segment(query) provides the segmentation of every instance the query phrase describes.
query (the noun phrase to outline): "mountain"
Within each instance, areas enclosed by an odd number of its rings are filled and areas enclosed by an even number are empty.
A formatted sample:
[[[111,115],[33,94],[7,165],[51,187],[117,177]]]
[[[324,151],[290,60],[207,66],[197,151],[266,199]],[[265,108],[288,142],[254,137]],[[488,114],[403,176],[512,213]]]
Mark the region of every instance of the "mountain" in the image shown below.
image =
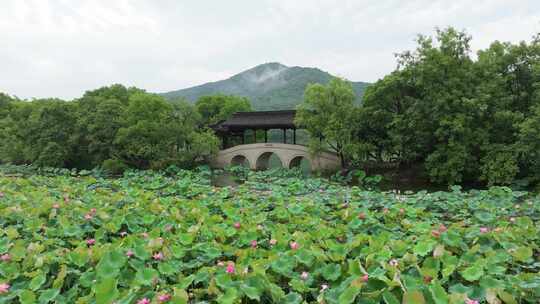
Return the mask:
[[[194,103],[200,97],[205,95],[222,94],[243,96],[249,98],[255,110],[275,110],[292,109],[303,100],[303,97],[306,86],[311,83],[317,83],[326,84],[333,76],[326,72],[316,68],[300,67],[297,66],[289,67],[279,63],[266,63],[255,67],[235,75],[227,79],[179,90],[169,92],[161,94],[166,98],[171,99],[179,97],[183,97]],[[363,82],[352,82],[353,87],[357,96],[358,103],[365,89],[370,84]]]

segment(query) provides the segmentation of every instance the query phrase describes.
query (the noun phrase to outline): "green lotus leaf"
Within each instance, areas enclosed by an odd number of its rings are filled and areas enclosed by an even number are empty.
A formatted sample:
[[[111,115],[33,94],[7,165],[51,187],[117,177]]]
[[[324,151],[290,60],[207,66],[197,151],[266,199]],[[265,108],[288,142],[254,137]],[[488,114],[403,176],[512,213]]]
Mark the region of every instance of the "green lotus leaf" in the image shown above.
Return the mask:
[[[435,301],[435,304],[447,304],[449,303],[449,299],[448,295],[444,289],[440,284],[435,282],[434,284],[433,282],[429,288],[430,291],[434,301]]]
[[[217,275],[216,274],[215,279],[216,285],[225,290],[233,285],[233,283],[231,279],[231,275],[226,273],[221,274]]]
[[[28,286],[29,289],[33,291],[35,291],[37,290],[45,283],[46,279],[46,274],[45,274],[41,272],[31,280],[29,285]]]
[[[403,294],[403,298],[402,303],[405,304],[422,304],[426,303],[424,296],[421,291],[408,291]]]
[[[52,301],[59,295],[60,291],[59,289],[47,289],[41,293],[38,299],[38,302],[41,304],[48,303]]]
[[[326,280],[330,281],[334,281],[338,279],[341,275],[341,266],[338,264],[328,264],[321,269],[321,273]]]
[[[307,266],[311,266],[314,260],[314,256],[307,250],[302,248],[298,250],[297,251],[295,255],[295,256],[298,261],[299,262]]]
[[[238,297],[238,293],[236,289],[234,288],[229,288],[225,291],[226,292],[217,298],[217,302],[221,304],[234,304],[236,300]]]
[[[192,244],[195,238],[195,236],[191,234],[187,233],[184,233],[179,235],[179,241],[184,245],[188,245]]]
[[[148,268],[143,268],[138,270],[136,274],[136,278],[139,283],[143,285],[152,285],[152,284],[159,276],[159,274],[155,269],[146,267]]]
[[[302,301],[302,296],[297,293],[292,292],[292,293],[287,294],[283,299],[282,303],[287,304],[300,304]]]
[[[117,289],[117,280],[111,277],[107,277],[98,281],[95,288],[96,304],[106,304],[111,303],[118,297],[119,293]]]
[[[483,275],[484,273],[483,268],[477,265],[475,265],[468,267],[459,273],[464,277],[467,281],[471,282],[479,280]]]
[[[249,299],[254,300],[260,301],[260,297],[262,294],[262,292],[257,288],[250,286],[246,284],[241,284],[240,287],[241,290]]]
[[[18,297],[21,304],[32,304],[36,302],[36,297],[35,293],[29,290],[24,290],[20,292]]]
[[[424,240],[426,241],[421,241],[416,244],[413,249],[414,254],[416,254],[420,256],[425,256],[432,251],[434,247],[436,244],[436,242],[431,240]]]
[[[383,300],[384,300],[386,304],[400,304],[400,303],[398,299],[394,294],[387,290],[383,294]]]
[[[343,293],[339,296],[338,301],[339,304],[347,304],[354,303],[355,300],[359,293],[360,293],[361,289],[362,288],[354,286],[350,286],[345,289]]]
[[[531,258],[533,253],[532,248],[524,246],[522,246],[510,252],[512,253],[511,254],[516,260],[521,262],[525,262]]]

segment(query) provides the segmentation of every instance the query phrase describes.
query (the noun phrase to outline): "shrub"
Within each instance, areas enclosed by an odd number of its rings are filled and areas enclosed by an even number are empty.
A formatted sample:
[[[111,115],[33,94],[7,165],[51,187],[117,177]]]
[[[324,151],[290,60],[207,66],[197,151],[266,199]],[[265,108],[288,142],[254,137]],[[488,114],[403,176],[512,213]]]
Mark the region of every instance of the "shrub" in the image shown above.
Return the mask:
[[[108,159],[104,161],[103,160],[102,166],[101,166],[103,170],[110,174],[115,175],[121,175],[124,171],[128,169],[127,165],[121,161],[116,159]]]

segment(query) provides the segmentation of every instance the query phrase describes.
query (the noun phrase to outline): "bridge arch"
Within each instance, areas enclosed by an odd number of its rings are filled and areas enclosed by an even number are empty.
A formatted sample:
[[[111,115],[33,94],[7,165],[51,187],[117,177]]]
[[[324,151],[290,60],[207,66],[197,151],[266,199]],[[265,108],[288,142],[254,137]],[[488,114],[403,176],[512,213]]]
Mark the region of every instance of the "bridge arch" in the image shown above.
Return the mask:
[[[300,167],[302,166],[302,162],[304,162],[308,165],[310,170],[311,170],[311,166],[312,167],[310,159],[304,155],[297,155],[292,157],[287,165],[287,168],[291,169],[293,168]]]
[[[286,166],[286,164],[283,160],[282,155],[280,155],[279,151],[265,151],[261,153],[256,157],[256,170],[265,170],[270,168],[270,161],[272,156],[275,155],[279,161],[280,162],[280,166],[282,167]]]
[[[230,165],[235,166],[242,166],[250,168],[250,162],[249,160],[245,155],[241,154],[237,154],[231,158]]]

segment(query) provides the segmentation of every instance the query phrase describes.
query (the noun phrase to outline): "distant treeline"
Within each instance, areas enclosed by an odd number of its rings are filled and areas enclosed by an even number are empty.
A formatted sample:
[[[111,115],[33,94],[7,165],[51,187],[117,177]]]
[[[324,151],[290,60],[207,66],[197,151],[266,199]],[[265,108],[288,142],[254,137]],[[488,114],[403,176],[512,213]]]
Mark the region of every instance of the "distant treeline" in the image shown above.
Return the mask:
[[[170,165],[186,167],[205,162],[219,148],[219,142],[207,125],[226,117],[237,111],[250,109],[249,101],[243,98],[219,95],[201,98],[194,106],[182,100],[166,101],[163,97],[135,88],[127,88],[121,85],[113,85],[86,92],[81,98],[71,101],[52,99],[21,100],[0,93],[0,162],[18,164],[32,164],[49,167],[90,168],[102,166],[108,170],[116,172],[122,171],[125,167],[161,169]]]
[[[397,55],[398,66],[396,70],[367,88],[360,107],[352,105],[352,88],[338,78],[327,86],[313,85],[307,88],[304,103],[299,107],[298,123],[303,124],[313,134],[327,139],[327,143],[343,157],[345,165],[352,166],[367,161],[382,163],[395,163],[402,167],[421,165],[425,173],[433,182],[449,184],[469,182],[479,182],[487,184],[536,183],[540,182],[540,34],[530,41],[517,44],[494,42],[486,49],[478,51],[475,57],[471,54],[470,37],[466,33],[450,28],[437,31],[435,38],[419,36],[417,48]],[[320,141],[313,141],[312,146],[316,149]]]
[[[423,168],[423,173],[436,183],[453,184],[476,182],[502,185],[515,183],[536,184],[540,183],[540,35],[519,44],[496,42],[473,56],[470,46],[471,37],[464,32],[450,28],[437,31],[435,37],[419,36],[417,48],[397,55],[397,69],[367,88],[360,106],[354,103],[355,94],[350,82],[336,78],[326,85],[314,84],[307,86],[303,102],[298,108],[297,123],[311,134],[309,144],[313,151],[330,148],[339,154],[345,167],[358,167],[367,162],[396,165],[401,168],[414,166]],[[166,101],[163,97],[134,88],[114,85],[85,93],[81,98],[68,102],[56,99],[24,101],[0,93],[0,161],[18,164],[31,163],[43,166],[89,168],[100,166],[113,169],[128,166],[139,168],[163,168],[170,165],[186,167],[205,162],[218,150],[219,142],[208,126],[230,116],[233,112],[251,110],[247,98],[220,95],[201,97],[194,106],[182,100]]]

